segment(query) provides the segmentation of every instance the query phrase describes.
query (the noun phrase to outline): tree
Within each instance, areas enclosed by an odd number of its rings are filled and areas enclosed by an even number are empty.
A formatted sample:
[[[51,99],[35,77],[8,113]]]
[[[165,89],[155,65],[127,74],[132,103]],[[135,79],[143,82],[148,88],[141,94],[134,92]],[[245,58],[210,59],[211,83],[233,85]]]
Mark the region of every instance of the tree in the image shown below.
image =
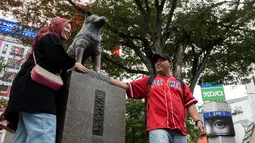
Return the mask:
[[[185,54],[185,65],[192,65],[192,69],[186,72],[186,77],[190,77],[190,88],[194,89],[197,79],[200,75],[200,71],[203,71],[203,80],[209,82],[221,81],[226,84],[235,83],[239,82],[241,79],[252,71],[251,63],[255,63],[251,56],[254,54],[254,28],[252,28],[252,24],[254,24],[254,16],[250,13],[254,13],[254,1],[245,1],[243,4],[239,1],[225,1],[217,3],[210,3],[198,6],[187,8],[187,13],[177,13],[177,16],[181,25],[176,25],[175,27],[180,30],[184,30],[181,35],[175,36],[181,39],[187,39],[186,42],[188,46],[186,48],[187,54]],[[184,21],[186,23],[180,22],[180,21]]]
[[[111,76],[126,78],[139,74],[141,75],[152,74],[155,72],[152,60],[151,59],[154,52],[166,52],[174,56],[174,75],[179,78],[185,78],[188,82],[192,92],[202,72],[203,79],[206,81],[216,81],[220,80],[224,83],[228,84],[240,81],[240,78],[247,75],[253,69],[249,66],[255,61],[252,57],[254,53],[254,31],[252,27],[254,23],[254,1],[246,0],[243,3],[238,0],[234,1],[230,1],[216,2],[211,0],[199,2],[179,1],[175,0],[169,1],[164,0],[158,1],[125,0],[107,1],[98,1],[85,7],[98,14],[107,16],[108,22],[103,31],[102,37],[103,57],[102,67]],[[1,2],[1,8],[12,12],[21,21],[23,25],[30,23],[37,28],[46,23],[46,21],[58,16],[69,18],[73,18],[76,11],[70,4],[72,0],[64,1],[54,0],[52,1],[46,0],[23,3],[6,0]],[[119,57],[110,53],[117,45],[121,45],[121,49],[124,56]],[[242,47],[250,49],[244,52]],[[42,15],[39,19],[38,15]],[[119,69],[115,69],[116,65]],[[182,68],[183,64],[185,68]]]
[[[180,1],[163,1],[159,4],[157,0],[150,2],[146,1],[142,3],[138,0],[134,2],[130,0],[123,1],[111,1],[107,2],[103,1],[94,8],[96,12],[107,16],[109,25],[105,29],[103,36],[104,44],[103,42],[104,49],[120,44],[122,47],[123,57],[116,57],[119,59],[113,60],[115,55],[110,55],[104,56],[106,60],[130,73],[134,72],[144,74],[148,71],[151,75],[154,72],[153,63],[151,59],[153,53],[163,51],[171,54],[174,58],[174,75],[179,78],[182,78],[180,73],[183,69],[183,78],[188,80],[192,92],[202,72],[204,80],[209,82],[221,80],[225,84],[235,83],[245,76],[253,69],[249,66],[255,61],[252,57],[254,53],[254,29],[251,27],[254,22],[254,6],[254,1],[246,1],[242,3],[238,1],[230,1],[218,2],[210,1],[202,5],[199,3],[187,3]],[[241,47],[247,47],[246,51],[240,53]],[[177,4],[179,10],[172,14]],[[125,55],[132,55],[137,54],[137,57]],[[126,63],[124,68],[121,62]],[[114,13],[113,9],[119,11]],[[145,66],[141,67],[142,62]]]

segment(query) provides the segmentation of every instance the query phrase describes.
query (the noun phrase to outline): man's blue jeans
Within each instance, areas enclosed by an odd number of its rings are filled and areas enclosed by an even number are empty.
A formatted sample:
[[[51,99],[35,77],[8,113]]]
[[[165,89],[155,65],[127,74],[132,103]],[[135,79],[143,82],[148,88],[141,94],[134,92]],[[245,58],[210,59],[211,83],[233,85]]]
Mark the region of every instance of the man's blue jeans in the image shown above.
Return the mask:
[[[55,143],[56,133],[56,115],[50,114],[46,114],[42,113],[38,114],[33,114],[22,112],[20,112],[19,119],[18,127],[16,131],[15,135],[13,139],[13,143]]]
[[[187,139],[185,135],[184,137],[180,132],[174,131],[172,131],[168,129],[158,129],[150,131],[149,132],[149,137],[150,143],[187,143]]]

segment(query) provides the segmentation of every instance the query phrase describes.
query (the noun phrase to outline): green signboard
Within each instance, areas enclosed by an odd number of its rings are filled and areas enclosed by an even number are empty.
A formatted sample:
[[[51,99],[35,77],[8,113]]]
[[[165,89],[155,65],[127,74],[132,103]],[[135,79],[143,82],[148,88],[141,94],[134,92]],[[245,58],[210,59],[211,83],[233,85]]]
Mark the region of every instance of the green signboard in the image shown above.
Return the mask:
[[[203,101],[210,101],[221,100],[225,100],[225,96],[223,86],[218,86],[220,87],[203,87],[201,88],[202,96]]]

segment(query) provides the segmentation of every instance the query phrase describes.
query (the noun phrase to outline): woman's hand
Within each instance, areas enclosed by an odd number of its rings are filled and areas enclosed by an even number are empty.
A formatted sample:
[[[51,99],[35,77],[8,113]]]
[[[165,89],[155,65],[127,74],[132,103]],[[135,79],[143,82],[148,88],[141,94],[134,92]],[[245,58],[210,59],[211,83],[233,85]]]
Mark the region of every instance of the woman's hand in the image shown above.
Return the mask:
[[[89,71],[90,70],[81,64],[77,62],[76,61],[74,68],[76,70],[81,72],[88,73]]]

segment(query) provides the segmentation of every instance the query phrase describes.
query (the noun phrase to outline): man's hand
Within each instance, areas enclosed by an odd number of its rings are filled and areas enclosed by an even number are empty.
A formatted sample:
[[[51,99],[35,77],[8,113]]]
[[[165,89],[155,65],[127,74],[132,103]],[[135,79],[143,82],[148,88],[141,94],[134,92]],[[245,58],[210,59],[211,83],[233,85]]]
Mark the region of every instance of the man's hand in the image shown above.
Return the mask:
[[[200,132],[200,136],[202,136],[206,134],[205,128],[204,127],[201,121],[198,121],[197,124],[197,126]]]
[[[202,122],[200,121],[200,117],[194,104],[193,104],[188,107],[187,108],[190,115],[194,122],[196,122],[196,125],[200,131],[200,136],[202,136],[206,134],[206,132]]]
[[[124,89],[128,90],[129,88],[129,86],[124,82],[118,80],[112,79],[110,79],[110,82],[111,84]]]

